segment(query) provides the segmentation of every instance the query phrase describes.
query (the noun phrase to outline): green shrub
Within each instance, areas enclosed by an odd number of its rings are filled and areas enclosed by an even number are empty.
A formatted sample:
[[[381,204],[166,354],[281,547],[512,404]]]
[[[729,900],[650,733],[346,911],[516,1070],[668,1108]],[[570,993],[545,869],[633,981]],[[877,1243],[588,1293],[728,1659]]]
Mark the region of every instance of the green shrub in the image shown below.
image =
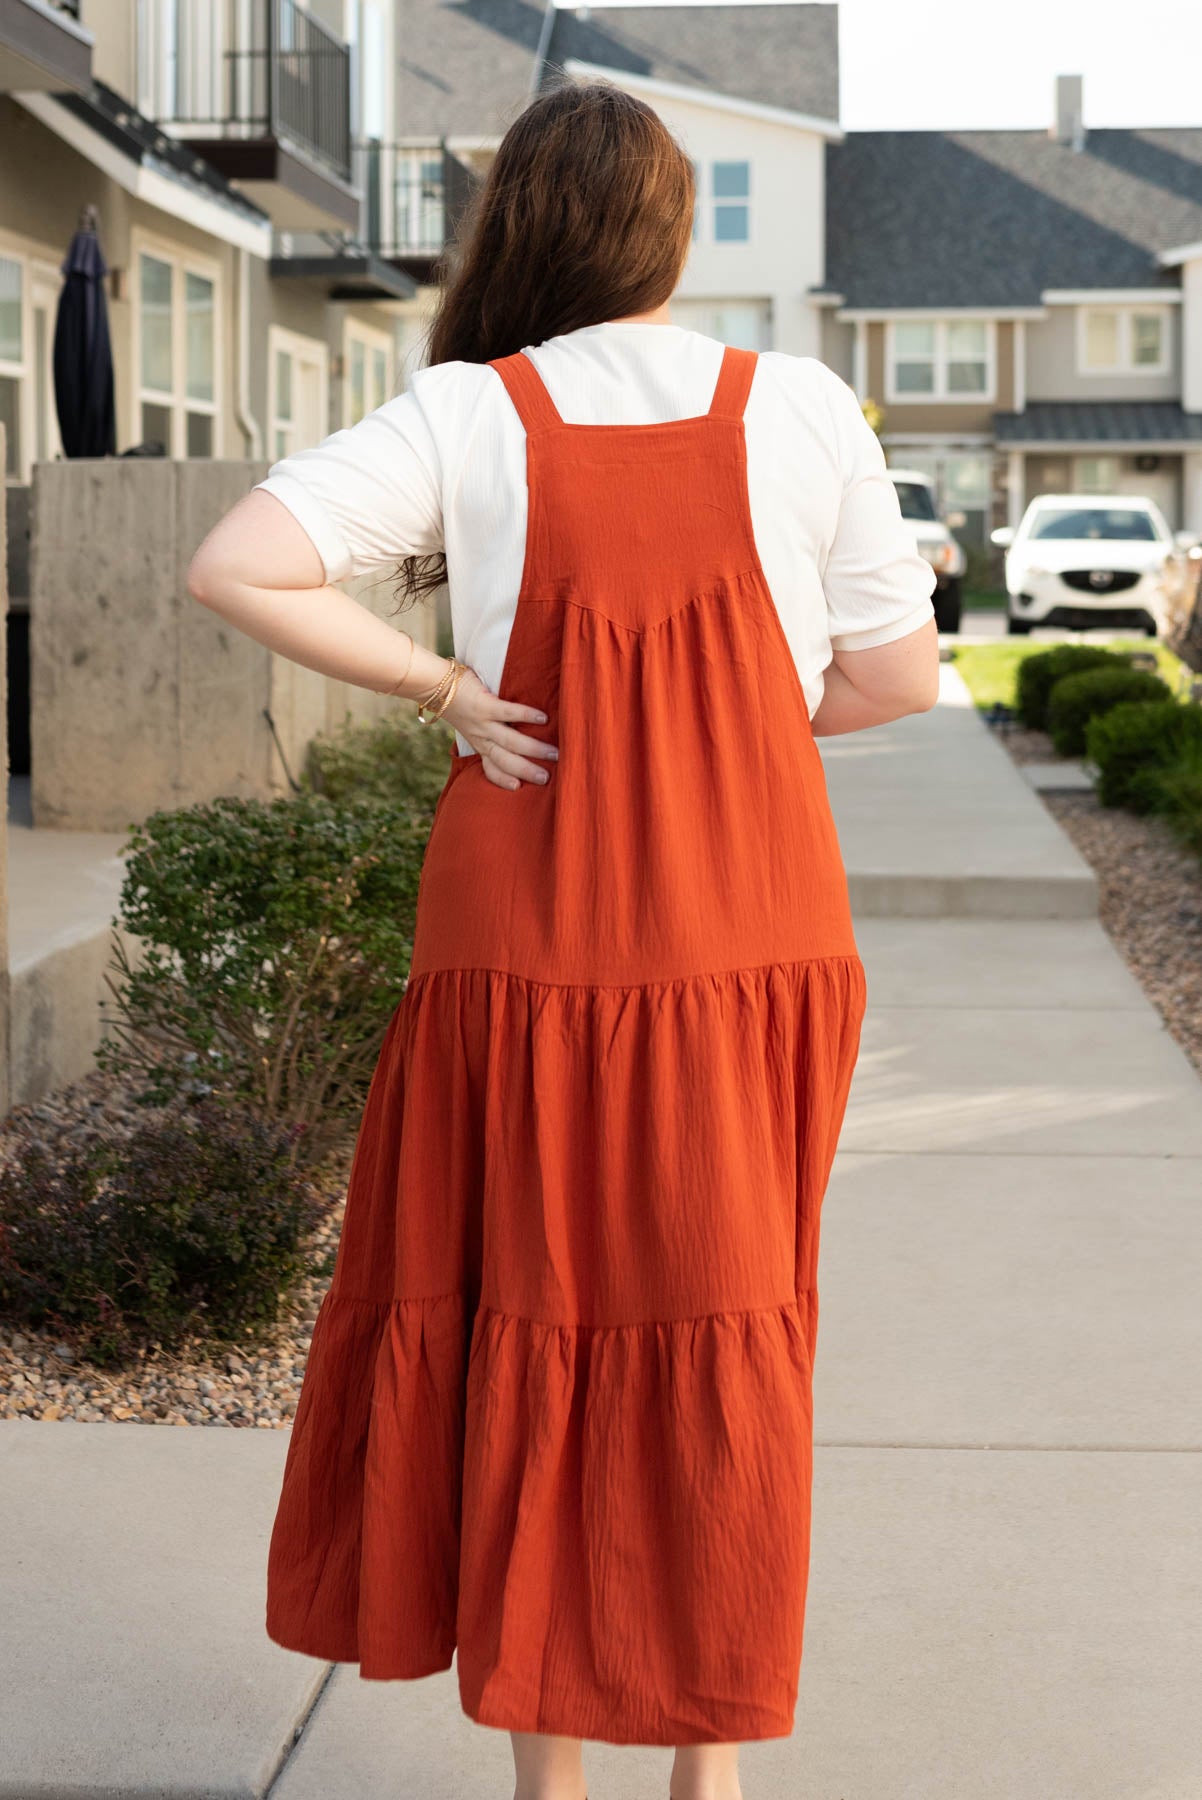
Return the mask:
[[[1196,740],[1184,746],[1174,761],[1162,767],[1147,770],[1143,778],[1146,784],[1148,809],[1164,817],[1187,848],[1202,857],[1202,741]]]
[[[1155,786],[1147,778],[1176,761],[1187,744],[1202,744],[1202,707],[1169,700],[1126,701],[1089,720],[1085,733],[1085,753],[1099,771],[1095,789],[1102,804],[1109,807],[1122,806],[1137,812],[1150,810]]]
[[[343,1137],[364,1101],[382,1035],[407,978],[421,865],[431,820],[425,810],[367,802],[336,806],[322,795],[264,801],[230,798],[152,815],[132,832],[117,922],[141,941],[135,957],[115,935],[108,1021],[113,1029],[99,1051],[100,1066],[146,1080],[145,1095],[161,1101],[178,1092],[212,1091],[270,1119],[302,1127],[294,1154],[315,1160]]]
[[[380,720],[367,723],[346,722],[336,730],[311,740],[302,784],[310,791],[321,793],[337,803],[372,798],[391,804],[402,802],[432,811],[448,775],[453,731],[443,719],[419,723],[415,707],[404,705]]]
[[[1065,643],[1024,657],[1017,669],[1015,705],[1023,724],[1029,729],[1046,730],[1048,726],[1047,706],[1052,687],[1065,676],[1103,667],[1129,667],[1126,658],[1116,652],[1083,644]]]
[[[1056,749],[1061,755],[1082,755],[1085,750],[1085,731],[1089,720],[1124,702],[1171,699],[1171,690],[1157,674],[1125,667],[1100,667],[1062,676],[1053,686],[1047,705],[1047,726]]]
[[[175,1351],[187,1339],[240,1344],[263,1337],[279,1317],[282,1302],[309,1269],[304,1244],[325,1208],[291,1162],[290,1133],[252,1117],[200,1104],[186,1114],[171,1113],[146,1122],[129,1133],[82,1138],[66,1124],[48,1139],[19,1140],[0,1174],[0,1315],[10,1322],[49,1328],[97,1363],[115,1363],[154,1346]]]

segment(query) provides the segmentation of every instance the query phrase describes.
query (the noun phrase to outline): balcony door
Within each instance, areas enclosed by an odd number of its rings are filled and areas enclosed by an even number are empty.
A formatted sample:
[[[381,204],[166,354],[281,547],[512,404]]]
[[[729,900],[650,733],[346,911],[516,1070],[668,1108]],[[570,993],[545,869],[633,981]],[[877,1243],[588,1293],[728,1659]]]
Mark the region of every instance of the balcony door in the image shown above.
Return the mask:
[[[260,0],[137,0],[137,72],[139,109],[152,119],[215,134],[232,120],[249,121],[266,118],[265,18]]]

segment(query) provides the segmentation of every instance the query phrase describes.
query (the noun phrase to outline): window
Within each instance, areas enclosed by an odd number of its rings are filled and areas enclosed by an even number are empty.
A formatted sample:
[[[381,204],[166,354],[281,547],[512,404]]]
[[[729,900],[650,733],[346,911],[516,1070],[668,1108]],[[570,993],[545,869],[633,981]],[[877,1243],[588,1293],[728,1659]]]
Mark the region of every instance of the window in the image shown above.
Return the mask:
[[[167,456],[207,459],[217,454],[218,414],[215,371],[217,367],[217,289],[215,272],[156,249],[139,249],[137,256],[137,415],[140,440],[162,442]]]
[[[702,186],[703,176],[701,166],[694,160],[690,159],[694,177],[694,201],[691,236],[694,243],[699,239],[702,196]]]
[[[890,466],[926,474],[934,485],[938,516],[945,520],[953,513],[963,513],[964,523],[953,528],[954,534],[964,545],[984,546],[991,514],[993,474],[992,458],[988,451],[952,447],[918,448],[899,445],[889,449]],[[903,516],[909,516],[903,503]]]
[[[1080,309],[1078,336],[1078,372],[1085,374],[1114,374],[1165,373],[1168,369],[1169,334],[1167,308],[1110,307],[1088,307]]]
[[[22,445],[21,422],[23,381],[25,374],[24,265],[14,258],[0,255],[0,421],[6,433],[6,476],[19,480],[22,470]]]
[[[928,399],[942,401],[990,400],[994,398],[995,332],[993,320],[893,320],[887,325],[887,400]]]
[[[737,347],[759,350],[771,348],[773,323],[771,302],[766,300],[705,300],[672,297],[671,306],[672,317],[676,323]]]
[[[712,164],[713,232],[715,242],[748,242],[749,236],[750,164],[746,161],[716,161]]]
[[[395,188],[395,240],[398,251],[416,253],[425,251],[440,252],[446,241],[445,198],[441,150],[431,148],[425,150],[403,149],[397,152]]]
[[[327,395],[327,353],[324,343],[273,326],[269,328],[269,386],[268,403],[270,423],[269,448],[274,461],[320,442],[328,433]]]
[[[1118,508],[1100,508],[1095,506],[1086,509],[1042,508],[1036,513],[1028,530],[1028,536],[1034,540],[1064,540],[1157,541],[1159,537],[1152,515],[1146,510],[1137,506]]]
[[[4,475],[8,480],[29,481],[33,463],[54,459],[61,451],[54,392],[52,363],[54,327],[62,281],[58,266],[0,249],[0,423],[4,428],[6,448]]]
[[[1111,494],[1118,490],[1120,478],[1120,462],[1118,456],[1097,456],[1076,458],[1076,488],[1084,493]]]
[[[345,426],[353,425],[385,402],[392,392],[394,355],[390,335],[348,322],[345,333],[345,367],[343,412]]]

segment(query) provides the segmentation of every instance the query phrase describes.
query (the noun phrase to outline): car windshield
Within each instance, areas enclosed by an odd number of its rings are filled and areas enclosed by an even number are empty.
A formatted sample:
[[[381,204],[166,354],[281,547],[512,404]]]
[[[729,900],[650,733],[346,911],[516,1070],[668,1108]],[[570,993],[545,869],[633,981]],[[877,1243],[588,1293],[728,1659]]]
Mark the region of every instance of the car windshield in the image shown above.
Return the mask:
[[[917,482],[897,481],[895,485],[899,499],[902,518],[910,520],[937,522],[937,516],[933,501],[932,490],[924,483]]]
[[[1032,539],[1158,541],[1159,535],[1152,517],[1145,509],[1120,507],[1052,508],[1040,509],[1033,520],[1028,534]]]

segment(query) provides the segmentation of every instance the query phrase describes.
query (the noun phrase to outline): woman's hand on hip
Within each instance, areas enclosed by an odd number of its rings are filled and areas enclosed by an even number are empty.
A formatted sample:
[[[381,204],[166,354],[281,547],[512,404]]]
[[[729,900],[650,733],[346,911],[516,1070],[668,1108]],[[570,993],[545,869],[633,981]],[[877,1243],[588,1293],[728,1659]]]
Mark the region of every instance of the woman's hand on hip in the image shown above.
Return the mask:
[[[547,715],[536,708],[497,697],[471,669],[462,676],[453,699],[442,715],[481,757],[487,779],[507,789],[518,789],[524,780],[544,785],[551,775],[546,763],[557,759],[558,748],[517,729],[516,722],[547,723]]]

